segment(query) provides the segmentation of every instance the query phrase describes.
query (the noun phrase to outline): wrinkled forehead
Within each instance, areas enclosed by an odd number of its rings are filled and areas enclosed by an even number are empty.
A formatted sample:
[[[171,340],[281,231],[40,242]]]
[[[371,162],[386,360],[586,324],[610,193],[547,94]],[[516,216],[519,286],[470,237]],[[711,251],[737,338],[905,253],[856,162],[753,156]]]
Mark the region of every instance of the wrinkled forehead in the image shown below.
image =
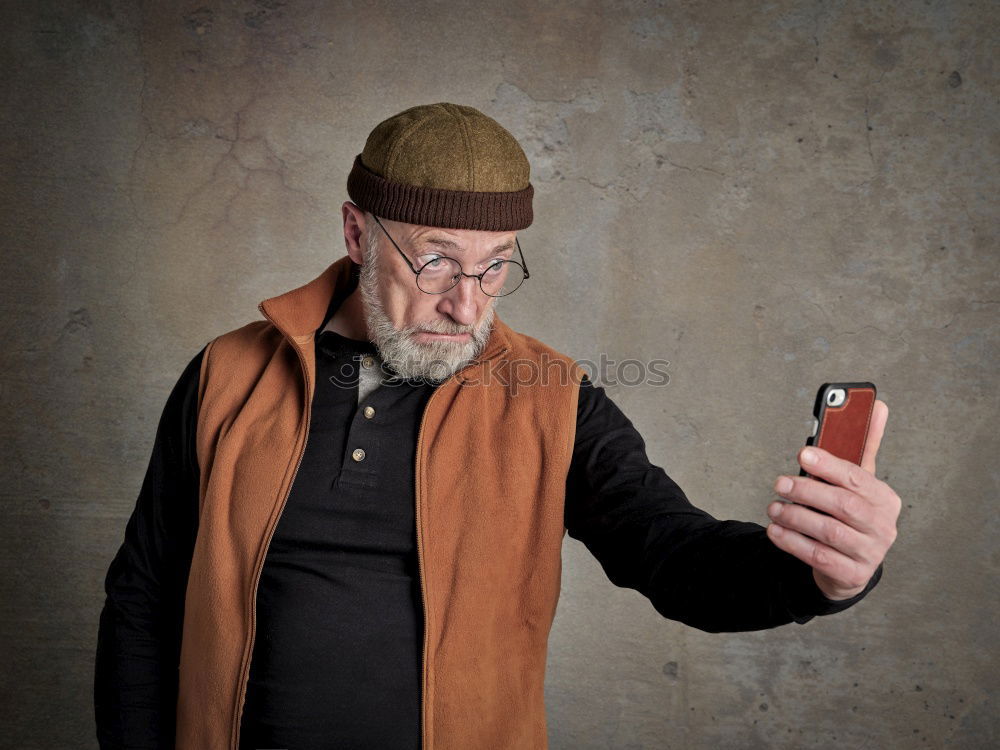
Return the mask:
[[[507,250],[514,248],[516,231],[492,231],[446,228],[394,221],[380,218],[382,224],[396,242],[405,247],[430,247],[444,251],[459,253],[470,251],[477,255],[482,253]]]

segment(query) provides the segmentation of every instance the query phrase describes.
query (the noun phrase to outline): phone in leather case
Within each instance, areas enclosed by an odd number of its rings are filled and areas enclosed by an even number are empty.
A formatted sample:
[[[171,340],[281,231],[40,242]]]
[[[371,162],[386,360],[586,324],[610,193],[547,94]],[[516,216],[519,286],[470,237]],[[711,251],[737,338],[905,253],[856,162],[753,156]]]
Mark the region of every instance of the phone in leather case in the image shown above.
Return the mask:
[[[876,396],[876,386],[869,382],[853,382],[849,383],[825,383],[819,388],[813,412],[814,418],[813,434],[807,439],[806,444],[822,448],[839,457],[860,465],[863,455]],[[800,469],[800,476],[811,476],[804,469]]]

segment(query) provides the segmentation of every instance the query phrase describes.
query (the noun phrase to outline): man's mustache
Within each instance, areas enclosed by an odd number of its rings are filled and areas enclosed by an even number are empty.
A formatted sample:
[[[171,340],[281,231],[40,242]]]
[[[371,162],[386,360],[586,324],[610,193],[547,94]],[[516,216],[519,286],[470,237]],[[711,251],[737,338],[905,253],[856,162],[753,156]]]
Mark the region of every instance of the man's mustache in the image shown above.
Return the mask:
[[[460,334],[464,333],[473,334],[478,330],[476,326],[465,326],[451,323],[447,321],[434,321],[410,326],[403,330],[406,333],[415,333],[424,332],[448,334]]]

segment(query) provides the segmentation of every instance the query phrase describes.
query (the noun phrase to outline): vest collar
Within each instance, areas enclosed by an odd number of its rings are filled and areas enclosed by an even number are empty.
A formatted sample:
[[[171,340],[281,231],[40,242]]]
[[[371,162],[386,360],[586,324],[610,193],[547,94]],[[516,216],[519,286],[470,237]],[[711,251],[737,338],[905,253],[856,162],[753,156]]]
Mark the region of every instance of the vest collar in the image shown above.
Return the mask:
[[[317,278],[301,286],[279,295],[265,299],[257,306],[260,312],[287,338],[300,345],[305,345],[311,342],[318,328],[324,323],[334,295],[342,300],[357,287],[359,267],[347,255],[329,265]],[[494,358],[509,350],[511,329],[495,314],[491,334],[480,356],[466,367],[471,367]]]

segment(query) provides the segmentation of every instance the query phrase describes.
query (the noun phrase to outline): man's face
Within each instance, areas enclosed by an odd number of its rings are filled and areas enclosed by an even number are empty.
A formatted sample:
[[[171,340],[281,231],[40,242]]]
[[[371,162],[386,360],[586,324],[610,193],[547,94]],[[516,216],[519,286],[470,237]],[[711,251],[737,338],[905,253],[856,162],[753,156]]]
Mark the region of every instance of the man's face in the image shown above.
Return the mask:
[[[465,273],[480,274],[496,259],[510,260],[514,247],[515,232],[493,232],[432,227],[382,220],[385,231],[369,218],[367,245],[359,283],[369,333],[385,361],[401,376],[439,381],[448,377],[477,356],[486,344],[491,330],[497,298],[485,295],[476,279],[465,277],[453,288],[441,294],[427,294],[418,288],[415,276],[386,235],[386,230],[416,269],[442,255],[459,260]]]

